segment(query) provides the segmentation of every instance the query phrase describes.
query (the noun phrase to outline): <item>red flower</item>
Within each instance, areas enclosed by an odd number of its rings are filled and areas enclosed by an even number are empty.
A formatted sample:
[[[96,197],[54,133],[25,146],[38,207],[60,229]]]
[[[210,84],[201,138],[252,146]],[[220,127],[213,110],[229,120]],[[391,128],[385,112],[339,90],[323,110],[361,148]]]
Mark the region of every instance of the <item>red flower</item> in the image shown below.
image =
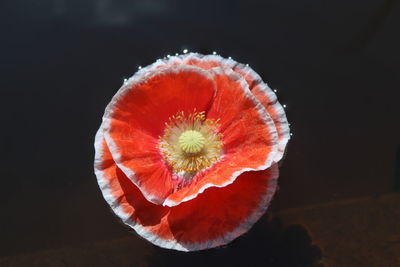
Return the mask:
[[[158,246],[185,251],[201,250],[225,244],[249,230],[265,211],[276,189],[278,173],[277,162],[282,158],[289,136],[289,129],[285,114],[274,93],[249,66],[218,56],[189,53],[156,62],[140,70],[123,85],[106,108],[102,124],[96,136],[95,172],[104,197],[117,215],[140,235]]]

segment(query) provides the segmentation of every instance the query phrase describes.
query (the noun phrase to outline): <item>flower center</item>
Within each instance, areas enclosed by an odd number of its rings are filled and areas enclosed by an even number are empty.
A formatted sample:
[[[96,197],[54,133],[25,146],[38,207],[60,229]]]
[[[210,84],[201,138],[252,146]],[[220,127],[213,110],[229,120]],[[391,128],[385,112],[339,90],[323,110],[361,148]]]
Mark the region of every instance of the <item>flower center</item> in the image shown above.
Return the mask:
[[[183,112],[179,112],[175,115],[169,118],[169,122],[166,123],[166,127],[163,136],[159,137],[159,148],[168,164],[172,167],[175,173],[179,173],[184,172],[192,176],[198,172],[210,166],[217,161],[218,161],[222,154],[222,136],[218,131],[219,126],[217,121],[205,118],[205,112],[197,112],[195,111],[187,115]]]
[[[205,144],[205,139],[201,133],[197,131],[193,130],[187,130],[180,135],[179,139],[179,143],[180,147],[184,152],[189,153],[196,153],[200,152],[203,148]]]

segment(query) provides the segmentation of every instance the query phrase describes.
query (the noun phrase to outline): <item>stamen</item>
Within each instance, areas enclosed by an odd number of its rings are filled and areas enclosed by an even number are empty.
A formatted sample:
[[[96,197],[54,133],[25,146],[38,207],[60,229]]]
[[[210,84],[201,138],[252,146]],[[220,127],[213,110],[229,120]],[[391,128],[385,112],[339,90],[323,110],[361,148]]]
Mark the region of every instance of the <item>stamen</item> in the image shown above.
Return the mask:
[[[217,120],[207,119],[204,112],[193,112],[187,115],[182,111],[170,117],[166,125],[163,136],[159,138],[159,148],[168,164],[172,167],[175,173],[184,171],[189,174],[193,174],[206,168],[218,161],[222,153],[222,135],[218,131],[219,125]]]

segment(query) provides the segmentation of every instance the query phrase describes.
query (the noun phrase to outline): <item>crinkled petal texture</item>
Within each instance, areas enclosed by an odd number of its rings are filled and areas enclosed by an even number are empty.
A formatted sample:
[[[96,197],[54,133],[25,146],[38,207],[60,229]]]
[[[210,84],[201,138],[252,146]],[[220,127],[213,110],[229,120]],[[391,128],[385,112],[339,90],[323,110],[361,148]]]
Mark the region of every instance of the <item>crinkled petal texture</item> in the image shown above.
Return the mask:
[[[147,199],[156,204],[161,204],[177,187],[177,179],[173,178],[172,171],[164,162],[157,145],[157,138],[162,134],[168,118],[180,111],[188,113],[194,110],[208,110],[215,94],[215,85],[214,81],[209,73],[197,67],[189,66],[175,66],[166,68],[160,68],[135,77],[128,81],[116,95],[106,109],[104,117],[105,127],[105,137],[115,160],[118,166],[133,183],[137,185]]]
[[[208,69],[216,67],[224,67],[232,69],[235,72],[241,75],[247,82],[250,90],[253,94],[261,103],[267,111],[267,112],[271,117],[275,125],[278,135],[278,152],[276,153],[274,161],[277,162],[283,157],[286,146],[290,138],[290,131],[289,126],[284,109],[278,101],[277,96],[253,69],[247,65],[237,62],[232,59],[227,59],[217,55],[203,55],[196,53],[191,53],[172,57],[165,60],[160,60],[154,64],[158,67],[168,65],[193,65],[204,69]]]
[[[233,61],[216,56],[204,56],[197,54],[189,54],[161,60],[139,71],[124,84],[107,107],[95,143],[96,154],[95,171],[103,195],[116,214],[142,236],[153,243],[162,247],[186,251],[205,249],[225,244],[248,230],[265,211],[275,191],[278,174],[277,162],[281,159],[289,136],[289,129],[285,114],[275,95],[254,71],[248,67]],[[222,152],[220,158],[209,167],[198,172],[182,185],[183,174],[175,173],[164,157],[158,143],[165,130],[165,125],[171,117],[179,112],[190,113],[194,111],[204,112],[207,119],[219,122],[218,131],[222,138]]]
[[[168,206],[174,206],[184,201],[192,199],[209,187],[223,187],[235,181],[236,177],[246,171],[267,169],[272,164],[277,152],[277,133],[273,122],[263,107],[249,91],[247,84],[243,78],[229,69],[223,69],[218,67],[209,70],[213,75],[217,90],[215,98],[210,108],[207,113],[207,117],[213,119],[220,119],[221,125],[220,132],[223,136],[224,152],[222,159],[205,172],[199,174],[199,178],[192,186],[186,187],[170,195],[164,203]]]
[[[160,247],[185,251],[192,251],[210,248],[226,244],[249,230],[254,223],[264,214],[276,189],[278,173],[277,163],[266,170],[260,171],[245,172],[238,177],[234,183],[222,188],[210,188],[196,198],[173,207],[157,205],[148,201],[139,190],[115,163],[103,135],[103,128],[97,132],[95,145],[96,149],[95,170],[98,182],[104,197],[115,213],[123,222],[131,227],[139,234],[147,240]]]

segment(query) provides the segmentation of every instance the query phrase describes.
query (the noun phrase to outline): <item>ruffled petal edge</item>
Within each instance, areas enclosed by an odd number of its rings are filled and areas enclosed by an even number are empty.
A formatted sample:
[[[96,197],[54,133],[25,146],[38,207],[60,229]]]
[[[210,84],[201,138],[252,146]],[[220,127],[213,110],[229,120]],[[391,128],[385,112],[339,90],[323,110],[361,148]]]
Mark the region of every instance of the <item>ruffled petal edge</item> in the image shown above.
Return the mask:
[[[124,166],[118,147],[108,132],[110,127],[112,114],[119,100],[133,88],[138,85],[155,76],[164,74],[177,73],[181,71],[191,71],[196,72],[202,75],[211,81],[213,78],[208,71],[195,66],[188,65],[166,66],[159,61],[158,61],[140,70],[127,80],[114,96],[106,108],[103,117],[103,125],[104,136],[113,158],[117,165],[124,173],[141,191],[144,197],[150,202],[157,204],[162,204],[165,200],[165,198],[157,196],[146,191],[140,184],[140,182],[136,176],[135,171],[128,167]]]
[[[282,158],[285,152],[287,144],[290,139],[290,129],[284,108],[280,103],[275,93],[249,65],[240,63],[230,58],[224,58],[219,55],[205,55],[198,53],[188,53],[175,56],[171,56],[165,59],[159,59],[156,63],[158,67],[165,65],[191,64],[197,66],[194,62],[199,62],[205,64],[203,67],[210,68],[217,66],[216,64],[229,67],[236,72],[242,75],[250,75],[252,82],[249,83],[250,90],[256,89],[257,92],[254,92],[265,107],[275,113],[273,119],[275,124],[278,129],[279,139],[278,152],[275,157],[274,161],[279,162]],[[205,62],[214,62],[212,65]]]
[[[110,206],[115,214],[127,225],[134,229],[140,236],[152,243],[160,247],[168,249],[172,249],[185,252],[202,250],[216,247],[224,245],[230,242],[250,230],[254,224],[266,211],[272,199],[277,188],[277,181],[279,174],[279,172],[277,164],[273,164],[270,169],[270,173],[271,177],[268,180],[267,190],[255,211],[243,222],[238,227],[219,238],[205,242],[194,244],[179,243],[175,240],[164,239],[156,235],[131,219],[131,215],[126,213],[119,204],[117,199],[113,195],[109,184],[104,176],[104,173],[102,169],[103,157],[103,142],[104,138],[102,125],[95,136],[95,158],[94,169],[98,183],[104,198]]]
[[[239,82],[245,96],[254,103],[260,117],[264,122],[269,131],[269,132],[272,137],[272,146],[271,151],[261,165],[254,168],[244,168],[235,172],[229,177],[227,177],[225,182],[219,184],[212,182],[202,185],[198,184],[196,191],[189,194],[181,194],[190,189],[184,188],[168,196],[162,205],[172,207],[178,205],[183,202],[189,201],[195,198],[209,188],[214,187],[219,187],[219,188],[227,186],[235,181],[238,176],[245,172],[264,170],[270,167],[275,161],[278,150],[278,142],[276,134],[276,129],[274,123],[262,104],[257,99],[250,91],[247,83],[243,77],[229,68],[220,67],[216,67],[209,70],[214,75],[228,75],[232,79]],[[196,187],[196,184],[190,187]],[[220,164],[218,162],[214,164]]]

